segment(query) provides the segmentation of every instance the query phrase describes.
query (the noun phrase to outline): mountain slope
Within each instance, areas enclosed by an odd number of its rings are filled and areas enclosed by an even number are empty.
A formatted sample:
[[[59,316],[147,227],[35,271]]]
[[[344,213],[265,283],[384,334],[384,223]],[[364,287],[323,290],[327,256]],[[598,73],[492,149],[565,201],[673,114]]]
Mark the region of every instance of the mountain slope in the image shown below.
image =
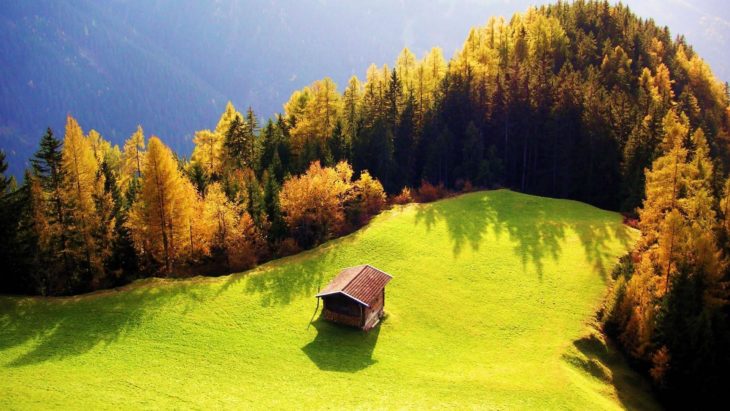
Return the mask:
[[[638,233],[621,224],[621,216],[577,202],[542,198],[502,190],[473,193],[431,204],[400,206],[379,216],[366,229],[296,256],[270,262],[251,272],[218,278],[143,281],[122,289],[69,298],[0,298],[0,408],[64,407],[68,408],[97,407],[292,408],[397,408],[456,407],[570,409],[656,408],[644,384],[590,327],[591,319],[604,294],[613,262],[631,246]],[[340,268],[367,262],[395,276],[387,289],[386,320],[369,334],[317,320],[309,326],[316,304],[313,296]]]
[[[91,3],[25,2],[4,4],[0,20],[0,38],[8,40],[0,43],[0,64],[5,68],[0,80],[0,88],[3,97],[0,101],[0,146],[10,154],[11,171],[17,176],[24,167],[24,162],[34,151],[45,128],[50,125],[59,136],[63,135],[63,119],[66,113],[74,114],[85,125],[100,131],[115,143],[121,143],[132,134],[137,124],[142,124],[148,133],[163,134],[177,151],[189,152],[193,130],[205,128],[222,108],[225,101],[224,96],[151,38],[125,25],[111,12]]]
[[[391,62],[404,45],[420,56],[434,46],[441,46],[448,58],[462,43],[471,26],[483,25],[490,16],[509,16],[530,6],[551,3],[545,0],[522,0],[506,2],[459,0],[426,3],[414,1],[327,2],[323,1],[288,2],[279,0],[262,3],[228,0],[184,4],[169,0],[120,0],[107,2],[38,0],[31,2],[3,2],[0,6],[0,117],[0,147],[10,154],[12,173],[19,177],[47,125],[61,133],[65,115],[70,112],[87,128],[94,128],[119,145],[141,123],[149,133],[158,134],[183,155],[189,155],[192,145],[189,138],[195,130],[211,127],[228,99],[240,107],[251,105],[265,117],[279,111],[291,92],[329,74],[342,88],[352,73],[363,77],[368,64]],[[691,3],[673,0],[669,8],[664,0],[623,1],[643,18],[654,18],[659,26],[670,25],[673,35],[682,34],[711,65],[720,78],[727,81],[730,72],[725,57],[725,39],[730,35],[728,10],[720,0]]]

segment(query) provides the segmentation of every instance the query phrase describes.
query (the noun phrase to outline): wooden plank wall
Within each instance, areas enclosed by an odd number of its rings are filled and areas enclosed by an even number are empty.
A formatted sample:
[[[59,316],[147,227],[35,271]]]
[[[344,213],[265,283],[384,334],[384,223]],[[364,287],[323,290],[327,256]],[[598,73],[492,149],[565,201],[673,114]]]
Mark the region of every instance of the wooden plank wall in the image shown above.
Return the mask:
[[[326,320],[348,325],[359,327],[361,326],[361,318],[358,316],[350,316],[338,313],[325,309],[323,310],[323,314]]]

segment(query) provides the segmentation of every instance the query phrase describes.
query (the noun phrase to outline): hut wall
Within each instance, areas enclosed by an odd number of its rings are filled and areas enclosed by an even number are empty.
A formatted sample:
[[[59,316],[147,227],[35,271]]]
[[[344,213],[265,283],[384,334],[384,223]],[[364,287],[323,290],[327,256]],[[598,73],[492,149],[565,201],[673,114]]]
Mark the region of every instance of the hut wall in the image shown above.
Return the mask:
[[[326,320],[336,322],[342,324],[358,327],[362,325],[360,316],[353,316],[342,314],[326,309],[324,309],[323,312],[324,317]]]
[[[351,299],[339,294],[324,297],[324,305],[323,314],[326,320],[354,326],[361,326],[362,324],[363,307],[359,304]]]
[[[341,314],[351,316],[360,316],[361,312],[361,305],[355,301],[341,294],[335,294],[324,297],[324,308],[330,311]]]
[[[380,294],[370,307],[365,309],[364,315],[365,317],[364,325],[368,325],[375,321],[376,317],[380,318],[383,314],[384,300],[384,290],[382,290]]]

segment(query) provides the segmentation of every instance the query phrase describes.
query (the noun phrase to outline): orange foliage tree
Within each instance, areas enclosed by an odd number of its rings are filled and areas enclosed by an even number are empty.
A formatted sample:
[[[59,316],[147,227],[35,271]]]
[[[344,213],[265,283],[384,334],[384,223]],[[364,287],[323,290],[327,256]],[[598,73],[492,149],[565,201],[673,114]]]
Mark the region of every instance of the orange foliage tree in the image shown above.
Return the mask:
[[[377,213],[385,205],[385,196],[381,183],[363,171],[361,178],[353,183],[352,179],[353,169],[347,162],[340,162],[334,167],[322,167],[318,161],[312,163],[306,172],[300,176],[293,177],[284,182],[280,195],[280,202],[285,221],[288,225],[292,236],[301,247],[311,247],[337,234],[344,228],[346,221],[345,210],[363,206],[366,212]]]
[[[182,174],[172,153],[157,137],[154,136],[149,140],[141,187],[141,195],[133,205],[128,223],[134,242],[139,254],[151,257],[154,261],[163,264],[166,273],[171,273],[175,262],[186,253],[186,245],[191,236],[192,222],[196,220],[192,215],[196,198],[189,198],[192,191],[186,186],[192,184]]]
[[[337,233],[344,223],[344,200],[351,187],[351,180],[352,171],[349,165],[345,167],[338,164],[341,172],[329,167],[323,167],[317,160],[311,164],[309,168],[303,175],[293,177],[284,182],[280,195],[280,202],[284,218],[290,229],[292,235],[300,246],[308,248],[313,246]]]

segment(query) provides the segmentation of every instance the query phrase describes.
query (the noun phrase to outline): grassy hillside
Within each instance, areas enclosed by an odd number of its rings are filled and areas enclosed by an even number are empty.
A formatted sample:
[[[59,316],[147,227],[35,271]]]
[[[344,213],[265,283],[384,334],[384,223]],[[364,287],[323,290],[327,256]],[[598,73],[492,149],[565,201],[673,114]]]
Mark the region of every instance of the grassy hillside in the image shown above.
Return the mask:
[[[612,264],[635,240],[637,233],[621,224],[620,216],[577,202],[541,198],[503,190],[473,193],[427,205],[410,205],[385,212],[363,230],[300,255],[268,263],[251,272],[218,278],[144,281],[123,289],[70,298],[0,298],[0,405],[1,409],[50,407],[85,408],[193,407],[320,408],[409,408],[440,407],[600,409],[656,407],[642,382],[592,328],[591,319],[605,292]],[[313,295],[343,267],[369,262],[395,276],[387,289],[385,321],[369,334],[319,321],[308,326],[316,306]]]

